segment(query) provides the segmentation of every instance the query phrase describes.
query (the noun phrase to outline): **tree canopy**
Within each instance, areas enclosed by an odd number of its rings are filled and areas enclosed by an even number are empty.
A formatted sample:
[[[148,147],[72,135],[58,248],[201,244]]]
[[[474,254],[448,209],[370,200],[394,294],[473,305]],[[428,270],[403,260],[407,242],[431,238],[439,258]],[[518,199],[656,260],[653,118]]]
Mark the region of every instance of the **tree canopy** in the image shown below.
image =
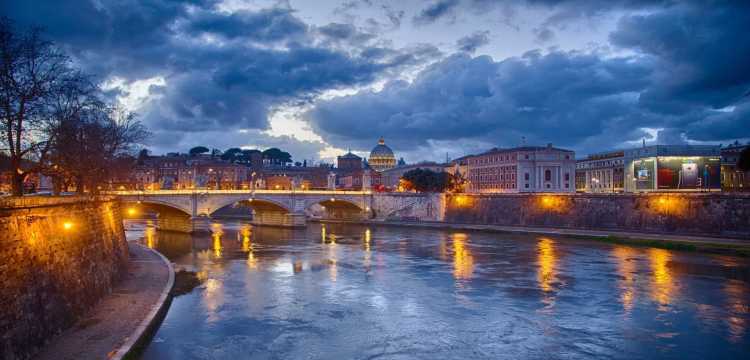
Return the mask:
[[[73,180],[77,186],[77,191],[82,192],[87,188],[93,192],[109,176],[113,163],[133,150],[133,145],[140,143],[149,135],[144,126],[130,113],[105,100],[100,87],[92,82],[89,76],[76,69],[68,56],[52,43],[43,39],[41,30],[37,28],[17,29],[11,21],[0,17],[0,133],[1,151],[7,152],[11,164],[12,190],[13,195],[22,195],[24,181],[29,174],[42,173],[52,177],[56,184]]]
[[[210,150],[207,147],[203,146],[198,146],[191,148],[189,151],[190,156],[195,156],[201,154],[209,153]]]
[[[277,148],[270,148],[262,152],[264,157],[264,158],[269,160],[272,164],[279,165],[283,165],[292,162],[292,158],[290,154]]]
[[[443,192],[453,187],[454,180],[451,174],[444,172],[436,172],[426,169],[416,168],[418,169],[411,170],[403,174],[401,184],[407,190],[415,190],[419,192]]]
[[[745,171],[750,171],[750,146],[748,146],[741,152],[739,157],[738,159],[737,166],[740,170]]]

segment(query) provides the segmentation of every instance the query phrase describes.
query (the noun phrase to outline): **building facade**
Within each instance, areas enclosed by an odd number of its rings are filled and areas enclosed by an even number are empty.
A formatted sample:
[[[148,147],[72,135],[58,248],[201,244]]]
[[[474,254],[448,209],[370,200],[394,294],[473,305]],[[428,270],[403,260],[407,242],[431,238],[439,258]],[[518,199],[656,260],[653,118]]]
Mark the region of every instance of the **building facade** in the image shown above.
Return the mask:
[[[624,192],[676,191],[681,192],[704,191],[721,191],[721,146],[707,145],[653,145],[632,149],[624,150],[625,169]]]
[[[584,159],[576,161],[576,191],[591,193],[613,193],[624,192],[624,188],[625,158],[624,151],[609,152],[589,155]]]
[[[183,155],[169,155],[165,156],[155,156],[144,159],[136,167],[133,172],[134,188],[144,190],[173,189],[241,189],[250,187],[247,166],[220,160],[209,155],[199,155],[195,156]]]
[[[354,171],[359,170],[363,168],[363,159],[349,151],[347,154],[337,157],[337,167],[340,171],[345,172]]]
[[[556,148],[549,144],[545,147],[533,146],[527,146],[505,149],[493,149],[484,153],[467,157],[467,176],[468,182],[467,191],[473,193],[515,193],[538,192],[575,192],[574,178],[576,165],[574,151]]]
[[[741,171],[737,166],[741,154],[745,149],[750,148],[750,144],[745,144],[743,145],[736,142],[733,144],[721,149],[721,178],[722,190],[730,192],[745,191],[750,191],[750,171]]]

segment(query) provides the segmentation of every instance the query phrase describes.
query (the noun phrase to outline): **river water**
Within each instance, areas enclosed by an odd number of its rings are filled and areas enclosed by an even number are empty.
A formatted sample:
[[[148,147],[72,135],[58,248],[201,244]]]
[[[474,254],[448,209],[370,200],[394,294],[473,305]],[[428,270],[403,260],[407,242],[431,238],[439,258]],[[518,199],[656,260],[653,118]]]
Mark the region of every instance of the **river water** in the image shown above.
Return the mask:
[[[255,227],[230,221],[212,224],[212,234],[194,236],[157,232],[146,222],[128,222],[128,239],[138,239],[169,257],[177,267],[196,271],[205,282],[190,293],[175,298],[160,328],[143,354],[144,359],[582,359],[731,359],[750,358],[750,261],[746,259],[539,236],[347,225],[313,224],[302,230]]]

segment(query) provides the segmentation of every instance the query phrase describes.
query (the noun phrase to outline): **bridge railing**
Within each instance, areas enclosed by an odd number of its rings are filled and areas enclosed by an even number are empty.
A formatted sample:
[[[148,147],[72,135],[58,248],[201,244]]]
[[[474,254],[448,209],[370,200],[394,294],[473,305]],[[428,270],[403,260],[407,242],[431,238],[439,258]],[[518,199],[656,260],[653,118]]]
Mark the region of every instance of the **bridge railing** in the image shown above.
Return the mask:
[[[207,195],[214,194],[218,195],[223,194],[229,195],[234,194],[253,194],[260,195],[264,194],[273,195],[305,194],[314,195],[371,195],[372,191],[350,191],[328,190],[259,190],[201,190],[203,189],[195,190],[188,189],[186,190],[129,190],[107,191],[106,194],[111,195],[125,196],[132,195],[191,195],[195,194],[200,195]]]

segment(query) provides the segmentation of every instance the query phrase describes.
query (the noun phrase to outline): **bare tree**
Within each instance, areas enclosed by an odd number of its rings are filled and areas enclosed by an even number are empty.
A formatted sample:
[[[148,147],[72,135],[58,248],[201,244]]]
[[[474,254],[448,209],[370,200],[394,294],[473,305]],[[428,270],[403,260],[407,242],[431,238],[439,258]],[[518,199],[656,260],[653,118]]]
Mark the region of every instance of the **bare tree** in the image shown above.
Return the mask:
[[[12,175],[12,195],[22,195],[24,179],[31,173],[40,171],[44,163],[51,143],[49,137],[52,118],[48,113],[50,96],[61,89],[63,80],[69,77],[72,71],[69,65],[69,58],[50,43],[41,39],[39,28],[32,28],[20,33],[15,32],[12,22],[6,18],[0,18],[0,126],[2,145],[2,151],[7,153],[10,159]]]
[[[57,128],[53,143],[54,163],[61,172],[61,176],[69,178],[76,186],[77,192],[82,193],[87,189],[93,193],[98,192],[100,186],[106,182],[114,170],[121,168],[120,158],[133,155],[136,151],[135,146],[143,142],[149,135],[148,131],[136,118],[134,114],[115,106],[110,106],[96,99],[84,101],[85,106],[75,116],[63,119]]]

